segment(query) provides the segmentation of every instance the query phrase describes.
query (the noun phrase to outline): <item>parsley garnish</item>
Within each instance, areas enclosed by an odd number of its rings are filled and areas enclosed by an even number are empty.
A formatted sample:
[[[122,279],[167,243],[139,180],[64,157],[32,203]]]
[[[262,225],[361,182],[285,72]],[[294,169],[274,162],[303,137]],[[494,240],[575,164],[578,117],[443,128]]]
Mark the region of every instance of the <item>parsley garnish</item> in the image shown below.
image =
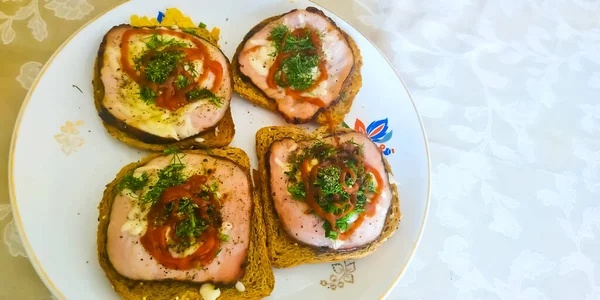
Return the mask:
[[[200,36],[196,32],[194,28],[183,28],[182,31],[189,34],[196,36]]]
[[[128,189],[134,192],[135,192],[142,189],[147,184],[148,180],[148,176],[145,172],[139,177],[134,177],[132,172],[123,177],[123,179],[118,183],[117,188],[119,190]]]
[[[338,236],[339,238],[339,233],[333,230],[332,231],[331,224],[327,221],[325,221],[323,225],[323,227],[325,230],[325,236],[333,240],[337,240]]]
[[[156,94],[150,87],[146,86],[141,86],[140,91],[140,98],[143,100],[148,104],[154,102],[157,96]]]
[[[83,93],[82,90],[76,85],[73,84],[72,87],[73,87],[80,91],[80,93],[84,94]]]
[[[271,30],[269,37],[271,41],[273,41],[275,47],[279,52],[281,45],[281,43],[286,34],[290,31],[288,29],[285,25],[281,24]]]
[[[176,235],[181,238],[193,239],[193,238],[197,237],[208,228],[208,223],[205,219],[197,217],[193,212],[187,215],[188,217],[176,225]]]
[[[285,44],[282,50],[284,52],[290,52],[308,50],[312,50],[316,49],[312,42],[309,31],[306,29],[306,34],[302,37],[298,37],[291,34],[288,34],[285,40]]]
[[[280,70],[275,75],[276,84],[282,87],[291,87],[296,90],[307,90],[315,81],[313,70],[318,67],[319,59],[317,55],[311,55],[300,53],[296,54],[286,58],[282,61]],[[282,80],[283,76],[285,76],[285,80]]]
[[[329,197],[335,195],[339,195],[346,200],[349,196],[345,191],[344,193],[342,185],[340,182],[341,170],[337,167],[331,166],[329,167],[321,168],[318,172],[316,177],[315,184],[322,192],[324,197]]]
[[[285,25],[281,24],[271,30],[269,34],[269,38],[273,43],[276,50],[271,56],[277,56],[278,53],[283,52],[293,54],[282,61],[281,66],[275,76],[276,83],[281,87],[291,87],[296,90],[306,90],[313,84],[316,79],[314,77],[314,70],[318,65],[319,59],[318,55],[311,53],[306,53],[312,50],[317,50],[311,38],[310,29],[305,29],[304,34],[292,34]]]
[[[316,49],[312,42],[310,35],[310,31],[306,28],[304,36],[297,36],[291,33],[285,25],[281,24],[271,30],[269,34],[269,38],[273,43],[278,53],[279,51],[286,52],[293,52],[307,50],[312,50]],[[282,42],[284,42],[285,37],[285,41],[283,49],[281,49]]]
[[[221,241],[228,242],[229,240],[229,235],[221,233],[219,234],[219,238]]]
[[[306,199],[306,194],[305,187],[303,182],[299,182],[297,183],[288,187],[288,191],[292,196],[293,198],[298,200],[302,200]]]
[[[183,52],[175,50],[170,50],[156,53],[151,56],[146,66],[145,73],[145,77],[148,81],[156,83],[164,83],[175,68],[183,56]]]
[[[336,228],[340,229],[342,232],[347,230],[349,228],[349,224],[348,223],[349,219],[357,213],[358,212],[354,211],[347,214],[347,215],[337,220],[336,221]]]
[[[167,155],[173,154],[173,158],[171,160],[171,164],[158,172],[158,180],[142,197],[143,202],[152,204],[157,202],[161,196],[164,190],[172,186],[183,184],[187,180],[181,171],[185,167],[181,160],[178,149],[174,147],[170,147],[163,151]]]
[[[205,88],[200,89],[196,88],[186,93],[186,98],[190,101],[204,99],[206,99],[213,103],[216,106],[220,108],[222,104],[221,99],[221,98],[217,96],[211,91]]]
[[[179,185],[185,183],[186,179],[180,171],[185,167],[181,164],[172,164],[159,171],[158,176],[158,181],[143,195],[142,200],[147,203],[154,203],[158,201],[164,190],[172,186]]]
[[[173,155],[179,153],[180,151],[177,147],[171,146],[169,146],[162,152],[166,155]]]
[[[172,38],[166,38],[161,35],[155,34],[153,34],[146,43],[148,50],[159,50],[160,48],[173,47],[186,47],[189,45],[188,44],[182,41]]]
[[[190,83],[189,79],[186,76],[182,75],[178,75],[175,80],[175,83],[178,89],[182,89],[188,86]]]
[[[197,77],[199,75],[195,67],[195,64],[193,62],[189,61],[184,63],[184,68],[187,67],[187,69],[186,69],[193,77]]]
[[[206,28],[207,26],[205,23],[201,22],[200,22],[198,26],[200,28]]]

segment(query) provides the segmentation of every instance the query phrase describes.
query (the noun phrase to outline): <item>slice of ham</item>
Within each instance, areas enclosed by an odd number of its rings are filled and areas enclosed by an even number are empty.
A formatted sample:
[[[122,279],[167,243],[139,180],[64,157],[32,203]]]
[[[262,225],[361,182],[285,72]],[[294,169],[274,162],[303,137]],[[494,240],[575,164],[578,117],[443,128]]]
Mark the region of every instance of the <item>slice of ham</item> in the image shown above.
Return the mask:
[[[319,98],[323,103],[325,108],[330,106],[339,98],[342,86],[354,66],[354,55],[343,33],[329,18],[316,9],[309,10],[296,10],[283,15],[267,24],[246,41],[238,59],[241,73],[245,75],[268,97],[276,101],[279,112],[289,121],[297,123],[308,122],[322,108],[303,100],[297,100],[293,97],[285,93],[285,89],[280,87],[270,88],[267,83],[267,75],[276,58],[270,54],[276,50],[269,38],[270,32],[279,25],[283,23],[291,32],[296,29],[309,27],[321,33],[321,37],[323,53],[321,55],[325,60],[328,78],[311,91],[306,91],[302,96]]]
[[[293,199],[287,188],[288,184],[287,176],[283,173],[289,169],[288,159],[293,152],[301,149],[310,147],[315,141],[298,142],[288,138],[275,142],[271,145],[269,163],[272,195],[279,218],[289,236],[304,244],[319,247],[325,247],[335,249],[351,249],[366,245],[372,242],[381,234],[392,199],[392,193],[380,150],[370,139],[363,134],[356,132],[351,132],[340,135],[340,143],[350,140],[363,145],[363,152],[365,163],[375,168],[382,176],[384,186],[377,205],[376,212],[372,217],[366,217],[364,221],[349,238],[343,241],[339,240],[335,241],[326,237],[323,225],[325,221],[317,215],[306,213],[310,208],[305,201]],[[334,144],[334,137],[324,138],[325,143]]]
[[[104,97],[101,102],[105,114],[104,121],[109,123],[120,122],[125,124],[119,127],[129,128],[166,141],[178,141],[196,135],[216,125],[224,116],[229,107],[232,91],[232,82],[229,71],[229,61],[219,48],[200,38],[187,34],[185,39],[171,35],[165,34],[165,38],[175,38],[181,40],[198,40],[208,48],[211,59],[220,63],[223,73],[221,86],[214,94],[221,98],[222,104],[220,108],[206,100],[193,101],[186,105],[174,111],[158,107],[153,104],[147,105],[139,96],[139,85],[133,82],[124,70],[121,61],[122,38],[124,33],[135,28],[128,25],[121,25],[112,28],[105,36],[98,54],[101,81],[104,87]],[[151,38],[151,33],[135,33],[129,39],[130,51],[129,55],[131,62],[144,51],[146,42]],[[197,88],[210,88],[216,77],[210,72],[207,79]],[[193,62],[198,66],[202,66],[202,59],[198,59]],[[181,30],[167,30],[170,32],[181,33]],[[157,28],[150,31],[166,30],[164,28]]]
[[[186,270],[178,270],[168,269],[158,263],[153,259],[142,245],[140,239],[146,229],[147,222],[141,222],[131,221],[131,215],[140,215],[136,201],[126,193],[121,193],[115,197],[111,212],[107,240],[107,250],[111,264],[122,275],[133,280],[156,280],[171,279],[197,282],[234,283],[243,276],[250,239],[250,225],[252,202],[250,184],[247,174],[238,166],[230,161],[199,154],[187,154],[181,159],[185,167],[184,172],[191,174],[210,169],[215,171],[209,177],[208,184],[217,183],[222,205],[221,212],[223,223],[229,222],[232,226],[228,232],[229,240],[221,243],[222,250],[210,264],[201,268]],[[157,158],[134,171],[134,176],[138,176],[145,172],[151,176],[170,164],[171,156]]]

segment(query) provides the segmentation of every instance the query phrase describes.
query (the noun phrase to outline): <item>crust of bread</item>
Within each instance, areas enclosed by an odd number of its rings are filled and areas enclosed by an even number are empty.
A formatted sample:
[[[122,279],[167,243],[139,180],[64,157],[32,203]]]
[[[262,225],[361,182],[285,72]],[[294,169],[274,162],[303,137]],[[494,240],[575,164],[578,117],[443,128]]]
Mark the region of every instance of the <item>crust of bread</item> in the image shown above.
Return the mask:
[[[106,35],[99,48],[95,63],[93,85],[95,106],[106,130],[110,135],[124,143],[137,148],[153,151],[161,151],[171,147],[176,147],[182,149],[195,149],[200,148],[223,147],[228,145],[233,139],[235,132],[235,128],[231,112],[231,105],[227,110],[223,118],[214,126],[194,136],[179,141],[159,137],[142,131],[136,128],[129,126],[122,121],[117,119],[101,104],[105,94],[103,83],[101,79],[101,70],[103,62],[103,56],[106,45]],[[197,35],[214,45],[218,47],[217,41],[212,38],[209,31],[204,28],[193,28]],[[228,63],[229,73],[232,74],[230,65]],[[114,27],[129,26],[130,25],[119,25]]]
[[[364,257],[372,253],[395,232],[401,218],[400,206],[397,185],[390,184],[393,196],[381,234],[376,240],[367,245],[347,250],[335,250],[328,248],[317,248],[300,244],[287,234],[280,222],[271,193],[269,163],[270,149],[273,142],[286,138],[291,138],[297,141],[319,139],[329,136],[327,128],[322,127],[311,134],[303,129],[292,126],[272,126],[260,129],[256,135],[256,147],[260,177],[260,187],[262,203],[264,203],[264,217],[266,224],[268,251],[272,266],[279,268],[285,268],[303,264],[331,262]],[[336,135],[353,131],[349,128],[337,128]],[[382,157],[387,173],[392,174],[391,167],[382,155]]]
[[[177,299],[202,299],[199,293],[199,289],[202,284],[189,282],[169,280],[157,281],[149,281],[131,280],[119,274],[112,265],[109,259],[106,247],[108,226],[110,221],[110,213],[115,196],[119,193],[116,186],[124,176],[162,154],[152,154],[138,161],[123,167],[114,180],[107,185],[102,199],[98,207],[99,211],[99,221],[97,235],[97,248],[99,262],[116,293],[123,299]],[[266,238],[262,207],[258,193],[254,188],[253,195],[253,206],[252,211],[250,244],[248,250],[246,270],[241,282],[245,285],[246,291],[240,292],[233,286],[222,286],[220,299],[224,300],[235,299],[257,299],[268,296],[274,288],[274,274],[267,257]],[[184,151],[183,153],[194,153],[214,156],[232,161],[244,169],[250,181],[250,165],[249,158],[243,150],[235,148],[225,148],[221,149]]]
[[[311,12],[320,14],[327,18],[343,35],[347,41],[354,55],[354,64],[350,73],[343,84],[338,98],[334,100],[330,106],[324,109],[320,109],[313,117],[319,124],[326,125],[328,122],[325,112],[330,113],[332,121],[335,125],[342,123],[346,114],[350,111],[354,99],[362,85],[362,81],[361,70],[363,62],[360,51],[354,40],[346,33],[337,26],[334,21],[329,18],[319,9],[309,6],[306,10]],[[241,96],[249,101],[272,111],[278,112],[277,105],[275,100],[266,96],[263,91],[256,86],[249,77],[240,72],[239,55],[245,45],[246,41],[268,24],[293,11],[266,19],[256,25],[247,33],[234,54],[231,65],[235,91]],[[298,124],[310,122],[312,119],[304,120],[293,118],[295,119],[285,119],[288,123]]]

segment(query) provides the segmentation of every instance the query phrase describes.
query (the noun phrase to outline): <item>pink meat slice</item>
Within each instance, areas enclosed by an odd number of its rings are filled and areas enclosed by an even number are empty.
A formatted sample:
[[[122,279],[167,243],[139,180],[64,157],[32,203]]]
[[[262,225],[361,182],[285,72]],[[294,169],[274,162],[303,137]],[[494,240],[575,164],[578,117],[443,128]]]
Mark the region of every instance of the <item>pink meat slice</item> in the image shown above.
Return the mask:
[[[270,35],[271,30],[282,23],[291,31],[309,26],[322,33],[322,44],[326,66],[329,77],[323,84],[327,85],[323,94],[317,93],[316,96],[322,100],[326,107],[330,106],[339,96],[343,83],[350,73],[354,64],[354,55],[343,33],[326,17],[320,14],[304,10],[295,10],[268,24],[247,40],[239,56],[240,71],[251,79],[253,83],[269,97],[277,102],[278,110],[288,119],[294,119],[309,120],[317,113],[320,107],[302,100],[297,100],[287,95],[282,87],[270,88],[267,84],[267,73],[275,58],[268,59],[262,69],[253,67],[252,61],[257,59],[257,55],[261,55],[261,48],[270,46],[272,42],[268,39]],[[309,97],[316,97],[314,93],[303,93]]]
[[[306,214],[310,209],[306,202],[293,199],[287,188],[287,176],[283,173],[288,170],[287,161],[290,155],[299,149],[309,147],[311,143],[302,142],[298,143],[292,139],[284,139],[273,143],[271,147],[270,164],[270,178],[272,193],[277,213],[287,233],[293,238],[305,244],[317,247],[327,247],[335,249],[349,249],[359,247],[371,243],[381,234],[392,199],[392,194],[388,177],[379,148],[366,136],[357,132],[352,132],[340,135],[340,142],[351,140],[359,144],[363,144],[365,163],[371,165],[382,175],[384,187],[377,206],[375,215],[366,218],[359,228],[345,241],[334,241],[326,237],[323,227],[324,221],[321,217],[313,214]],[[328,137],[323,142],[334,144],[333,137]]]
[[[229,241],[221,244],[222,251],[218,254],[211,264],[198,269],[184,270],[167,269],[152,258],[139,241],[142,235],[134,235],[121,229],[127,220],[127,215],[134,204],[130,196],[121,194],[115,197],[111,212],[107,241],[107,250],[110,261],[116,270],[123,276],[136,280],[158,280],[169,279],[199,282],[234,283],[243,275],[250,239],[250,225],[252,201],[249,180],[246,173],[238,166],[232,162],[208,156],[196,154],[187,154],[181,159],[187,169],[198,170],[215,169],[213,175],[209,177],[208,184],[217,183],[221,201],[223,205],[221,209],[223,222],[230,222],[233,226],[229,233]],[[171,156],[156,158],[143,167],[145,172],[155,172],[169,165]]]
[[[227,58],[217,47],[202,39],[189,35],[189,39],[199,40],[208,48],[211,59],[218,61],[223,69],[223,74],[221,86],[214,94],[221,98],[222,104],[220,108],[208,101],[197,101],[182,107],[173,112],[165,109],[155,108],[167,115],[160,117],[149,117],[148,113],[141,112],[137,109],[132,109],[132,102],[131,95],[123,91],[122,87],[124,82],[132,80],[123,70],[121,64],[121,42],[123,34],[134,27],[127,25],[120,25],[112,28],[105,36],[105,48],[102,54],[101,79],[104,86],[105,95],[102,101],[103,106],[116,118],[135,128],[160,137],[179,140],[196,135],[216,125],[224,116],[229,106],[232,93],[231,79],[228,67],[229,63]],[[130,37],[130,42],[147,41],[152,34],[135,34]],[[198,88],[211,88],[214,77],[210,72],[208,79]],[[164,129],[168,121],[171,130]],[[176,32],[180,30],[170,30]],[[164,36],[169,38],[169,34]]]

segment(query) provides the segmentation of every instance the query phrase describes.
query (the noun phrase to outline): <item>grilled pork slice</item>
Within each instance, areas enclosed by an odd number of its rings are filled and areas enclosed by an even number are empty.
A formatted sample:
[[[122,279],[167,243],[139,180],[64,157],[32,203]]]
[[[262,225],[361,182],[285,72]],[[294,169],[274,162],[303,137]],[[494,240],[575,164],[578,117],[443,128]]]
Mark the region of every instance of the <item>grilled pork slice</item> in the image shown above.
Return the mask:
[[[120,25],[112,28],[105,36],[99,50],[97,64],[104,93],[101,102],[100,116],[106,123],[114,125],[142,141],[150,143],[170,143],[191,137],[216,126],[228,110],[232,91],[232,83],[229,71],[229,61],[219,48],[204,39],[185,31],[160,28],[139,28],[126,25]]]
[[[335,137],[329,137],[319,141],[315,140],[298,142],[288,137],[271,144],[269,160],[271,192],[276,210],[283,227],[289,236],[306,245],[336,249],[351,249],[366,245],[376,240],[382,232],[392,201],[392,191],[380,150],[369,138],[359,132],[348,132]]]
[[[353,69],[355,60],[353,51],[344,33],[326,16],[320,11],[314,8],[307,8],[307,10],[295,10],[274,19],[256,31],[251,31],[240,52],[238,58],[240,72],[251,80],[253,84],[269,98],[276,102],[277,109],[288,122],[297,123],[305,123],[312,119],[320,110],[328,108],[339,99],[345,82]]]
[[[130,279],[139,280],[159,280],[168,279],[198,282],[234,283],[243,276],[250,242],[250,223],[252,202],[249,178],[243,169],[231,161],[201,154],[187,153],[157,157],[121,179],[118,187],[122,191],[114,198],[108,227],[106,248],[111,263],[118,273]]]

